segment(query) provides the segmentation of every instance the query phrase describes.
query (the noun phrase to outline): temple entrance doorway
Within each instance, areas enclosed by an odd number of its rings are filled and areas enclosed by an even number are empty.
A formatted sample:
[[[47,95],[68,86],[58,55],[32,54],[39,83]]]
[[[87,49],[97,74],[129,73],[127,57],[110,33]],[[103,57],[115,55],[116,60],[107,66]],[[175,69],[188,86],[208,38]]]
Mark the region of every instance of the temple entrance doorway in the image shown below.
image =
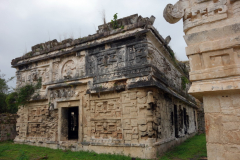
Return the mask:
[[[78,115],[79,117],[78,111],[78,107],[72,107],[68,108],[68,139],[70,140],[74,139],[78,139]]]

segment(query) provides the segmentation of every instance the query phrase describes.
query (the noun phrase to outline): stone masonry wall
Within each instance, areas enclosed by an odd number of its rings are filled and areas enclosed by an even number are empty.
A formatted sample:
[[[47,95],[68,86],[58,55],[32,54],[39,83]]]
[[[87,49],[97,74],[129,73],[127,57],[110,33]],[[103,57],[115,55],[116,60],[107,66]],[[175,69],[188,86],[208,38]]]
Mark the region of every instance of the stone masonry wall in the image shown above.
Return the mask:
[[[208,159],[211,160],[240,160],[240,133],[239,128],[240,98],[239,94],[240,86],[240,64],[240,17],[240,0],[179,0],[175,5],[168,4],[164,11],[164,18],[170,23],[175,23],[183,18],[183,29],[185,33],[184,38],[188,46],[186,48],[186,55],[188,56],[190,64],[190,78],[192,85],[189,90],[189,93],[203,102],[205,115]]]
[[[37,45],[32,47],[32,51],[27,54],[12,61],[12,65],[17,69],[17,86],[20,87],[30,83],[36,83],[38,79],[42,78],[42,85],[27,105],[19,109],[18,113],[20,117],[17,121],[17,136],[14,142],[47,147],[64,149],[94,151],[98,153],[115,153],[150,159],[156,158],[157,154],[162,152],[172,146],[164,146],[165,150],[160,149],[162,144],[180,142],[193,135],[197,132],[196,110],[197,106],[193,98],[187,92],[190,84],[183,84],[183,80],[188,78],[186,71],[175,59],[169,46],[169,37],[165,40],[152,25],[156,17],[144,18],[137,15],[133,15],[119,20],[118,23],[124,25],[116,29],[112,28],[111,23],[99,26],[99,30],[96,34],[74,40],[65,40],[61,42],[52,41]]]
[[[158,146],[173,141],[177,138],[181,139],[197,132],[196,115],[197,110],[168,94],[156,88],[150,87],[151,88],[132,89],[127,91],[117,92],[112,92],[88,95],[84,94],[79,94],[80,101],[64,101],[64,98],[57,102],[58,109],[51,110],[47,110],[48,104],[45,102],[30,103],[26,106],[19,109],[18,113],[20,117],[17,121],[17,129],[18,135],[14,141],[39,146],[45,146],[53,148],[70,149],[75,151],[82,150],[92,150],[101,154],[101,149],[108,146],[117,147],[119,151],[111,152],[112,153],[124,153],[126,156],[129,149],[125,147],[135,148],[135,152],[128,153],[132,156],[148,158],[156,157]],[[64,109],[78,105],[80,111],[79,120],[79,126],[82,126],[82,130],[79,134],[79,139],[68,141],[68,125],[63,120]],[[84,86],[75,88],[75,91],[79,91],[84,90]],[[158,154],[163,154],[159,148]],[[165,150],[172,146],[165,146]],[[174,106],[176,106],[177,112],[174,111]],[[62,116],[62,120],[58,119]],[[184,109],[186,112],[184,116]]]
[[[206,124],[207,146],[208,151],[208,157],[211,159],[219,159],[223,158],[224,159],[235,160],[239,159],[240,155],[239,151],[240,147],[240,129],[239,125],[240,117],[239,118],[240,113],[240,109],[239,105],[240,101],[240,94],[228,93],[226,94],[216,95],[208,95],[204,97],[205,112]]]
[[[13,140],[16,136],[17,132],[16,131],[16,123],[17,115],[15,114],[4,113],[0,114],[0,141]]]

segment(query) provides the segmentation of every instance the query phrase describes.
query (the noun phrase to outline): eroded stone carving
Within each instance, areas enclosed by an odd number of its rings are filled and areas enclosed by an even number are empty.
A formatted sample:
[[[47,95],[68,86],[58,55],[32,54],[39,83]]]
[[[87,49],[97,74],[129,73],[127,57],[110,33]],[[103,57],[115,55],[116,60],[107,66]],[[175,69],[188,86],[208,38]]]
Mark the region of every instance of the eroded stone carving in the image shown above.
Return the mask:
[[[71,87],[69,88],[65,88],[53,90],[50,92],[50,96],[52,99],[61,98],[68,98],[75,97],[79,94],[76,92],[75,93],[75,89]]]
[[[184,24],[184,30],[185,32],[193,27],[212,22],[227,18],[227,14],[228,8],[226,4],[228,0],[209,1],[211,0],[197,0],[196,3],[200,3],[198,5],[194,5],[194,6],[190,5],[191,1],[189,0],[185,0],[183,1],[178,1],[175,5],[169,4],[166,7],[164,11],[164,18],[170,23],[175,23],[179,21],[179,20],[183,18]]]
[[[73,60],[70,60],[66,62],[63,66],[62,71],[62,75],[64,79],[69,79],[73,77],[76,70],[76,68],[75,64]]]
[[[178,1],[175,5],[169,4],[165,7],[163,17],[164,15],[165,20],[170,23],[173,23],[171,24],[178,22],[182,17],[183,19],[184,14],[184,10],[188,7],[189,3],[187,0],[183,0],[185,1]]]
[[[156,157],[157,149],[171,140],[171,144],[177,143],[176,138],[184,139],[195,134],[197,129],[193,114],[195,105],[190,96],[181,87],[181,77],[189,78],[184,70],[185,64],[175,62],[172,51],[168,45],[170,38],[164,39],[152,25],[156,17],[144,18],[136,14],[119,20],[118,23],[122,25],[115,29],[109,23],[99,27],[98,33],[84,38],[63,40],[60,44],[56,41],[51,41],[34,46],[32,52],[25,56],[13,60],[12,64],[18,69],[17,76],[17,83],[22,85],[28,83],[35,83],[36,79],[42,78],[42,86],[38,93],[39,97],[32,100],[25,106],[19,109],[19,117],[17,124],[18,135],[14,141],[28,144],[62,149],[81,150],[85,149],[103,152],[115,150],[117,154],[131,154],[131,156],[152,159]],[[185,107],[188,119],[183,118]],[[225,57],[224,63],[229,63]]]

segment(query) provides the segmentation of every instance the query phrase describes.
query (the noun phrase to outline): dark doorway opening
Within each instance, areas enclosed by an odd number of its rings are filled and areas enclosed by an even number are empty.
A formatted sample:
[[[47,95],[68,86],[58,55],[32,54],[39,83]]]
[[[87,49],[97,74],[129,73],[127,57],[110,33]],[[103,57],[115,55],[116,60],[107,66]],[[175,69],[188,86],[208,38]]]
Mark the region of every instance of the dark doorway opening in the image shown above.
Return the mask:
[[[187,122],[188,124],[187,119],[188,119],[187,115],[186,108],[183,108],[184,118],[184,123],[185,127],[184,130],[185,134],[187,134],[188,126]]]
[[[196,124],[196,113],[197,112],[193,111],[194,117],[194,119],[195,129],[197,125]]]
[[[68,108],[68,137],[69,141],[71,139],[78,139],[78,115],[79,117],[78,111],[78,107],[70,107],[72,108]]]
[[[178,106],[174,105],[174,117],[175,131],[175,137],[178,138],[179,137],[178,130],[178,120],[177,107]]]

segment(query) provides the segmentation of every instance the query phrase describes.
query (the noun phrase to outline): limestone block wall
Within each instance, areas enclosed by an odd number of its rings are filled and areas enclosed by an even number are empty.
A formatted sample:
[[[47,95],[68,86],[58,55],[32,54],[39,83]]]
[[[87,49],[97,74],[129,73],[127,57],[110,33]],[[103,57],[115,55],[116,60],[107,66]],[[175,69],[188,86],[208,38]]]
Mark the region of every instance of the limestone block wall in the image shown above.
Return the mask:
[[[240,99],[240,94],[228,93],[219,94],[207,95],[204,97],[205,107],[206,128],[207,142],[207,149],[209,150],[208,157],[211,159],[232,159],[230,160],[238,159],[240,156],[239,151],[240,145],[239,135],[240,131],[239,124],[240,117],[239,119],[240,111],[239,105]]]
[[[56,141],[57,139],[58,129],[57,131],[58,123],[58,114],[57,110],[49,111],[48,103],[46,102],[34,102],[36,103],[31,103],[23,107],[19,108],[18,113],[19,117],[17,120],[16,130],[18,134],[15,140],[16,141],[23,142],[27,141],[35,143],[36,142],[40,142]]]
[[[47,147],[64,149],[94,151],[98,153],[115,153],[150,159],[156,157],[157,153],[161,153],[175,144],[184,140],[197,132],[197,122],[196,105],[193,98],[186,93],[191,84],[182,85],[182,78],[188,79],[188,72],[184,69],[185,65],[177,63],[168,44],[169,40],[165,40],[152,25],[156,17],[144,18],[137,15],[133,15],[118,20],[119,24],[124,25],[116,29],[112,28],[111,23],[101,25],[96,34],[74,40],[70,39],[59,42],[55,40],[33,46],[32,51],[23,56],[13,60],[12,64],[17,70],[17,86],[20,87],[30,83],[36,83],[38,79],[42,78],[42,87],[36,93],[27,105],[19,109],[18,113],[20,117],[17,121],[17,136],[14,142]]]
[[[240,0],[186,0],[182,1],[178,1],[175,5],[168,4],[164,11],[164,18],[170,23],[175,23],[183,17],[183,26],[185,34],[184,38],[188,46],[186,49],[186,53],[190,61],[190,79],[192,82],[192,86],[188,92],[203,102],[205,115],[206,124],[207,146],[208,158],[212,160],[222,159],[224,160],[233,159],[239,159],[240,149],[238,144],[239,140],[239,124],[238,120],[239,114],[239,78],[240,74],[239,69],[240,58],[239,55],[240,51],[239,47],[240,41],[240,17],[239,19],[240,4]]]
[[[86,89],[86,85],[75,87],[75,91],[80,91],[78,98],[54,97],[51,103],[57,103],[57,108],[49,110],[49,105],[46,101],[29,103],[28,105],[19,109],[18,114],[21,117],[17,119],[17,130],[18,134],[15,141],[19,143],[25,143],[33,145],[64,149],[69,148],[75,150],[92,150],[101,154],[103,149],[109,146],[118,147],[119,151],[113,150],[116,153],[128,154],[127,148],[134,148],[135,152],[129,153],[133,156],[147,158],[156,157],[158,147],[166,143],[175,141],[176,138],[185,138],[197,132],[196,107],[195,109],[178,99],[156,88],[145,88],[133,89],[121,92],[113,92],[87,95],[83,93]],[[74,107],[79,107],[79,139],[68,141],[68,123],[64,121],[65,108]],[[173,146],[165,146],[165,150]],[[157,154],[162,153],[161,148]],[[54,92],[58,89],[54,89],[50,92]]]
[[[0,115],[0,141],[13,140],[16,136],[17,135],[16,128],[16,122],[17,116],[16,114],[2,113]]]

